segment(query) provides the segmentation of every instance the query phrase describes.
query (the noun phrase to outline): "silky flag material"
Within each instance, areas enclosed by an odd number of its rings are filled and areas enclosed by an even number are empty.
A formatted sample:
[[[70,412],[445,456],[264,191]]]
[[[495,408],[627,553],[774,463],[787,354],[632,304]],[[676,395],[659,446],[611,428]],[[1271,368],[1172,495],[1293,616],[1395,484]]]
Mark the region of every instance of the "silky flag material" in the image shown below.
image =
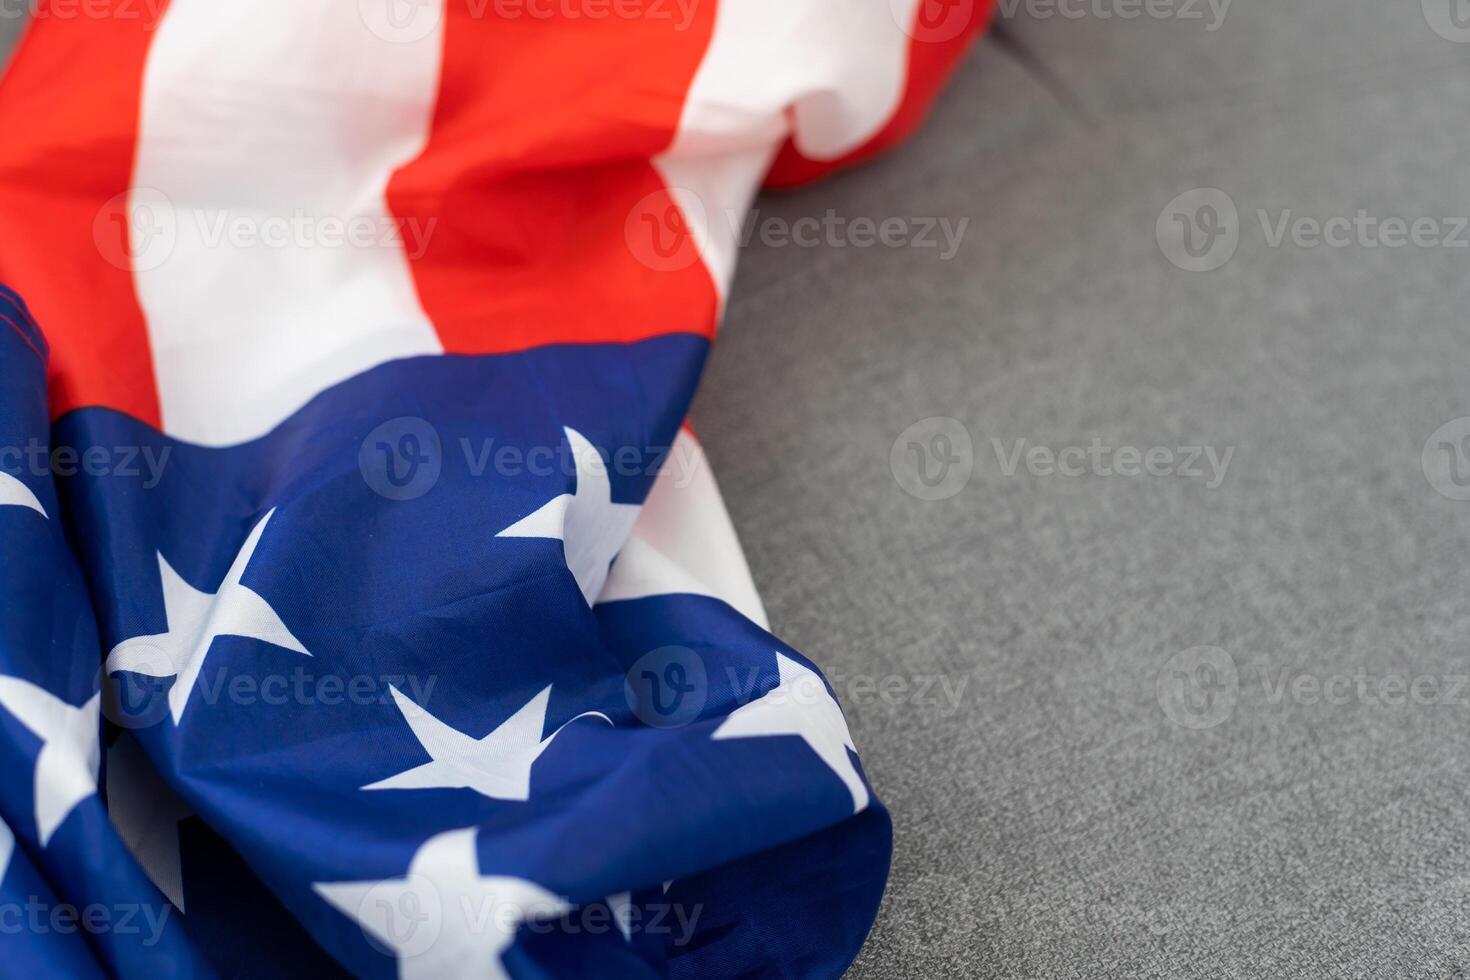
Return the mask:
[[[829,977],[846,969],[873,923],[887,876],[892,829],[835,695],[816,663],[774,636],[703,452],[684,420],[734,271],[741,219],[762,184],[792,186],[874,155],[908,135],[989,13],[973,0],[651,0],[592,2],[98,0],[81,12],[42,0],[0,87],[0,799],[0,974],[33,977]]]

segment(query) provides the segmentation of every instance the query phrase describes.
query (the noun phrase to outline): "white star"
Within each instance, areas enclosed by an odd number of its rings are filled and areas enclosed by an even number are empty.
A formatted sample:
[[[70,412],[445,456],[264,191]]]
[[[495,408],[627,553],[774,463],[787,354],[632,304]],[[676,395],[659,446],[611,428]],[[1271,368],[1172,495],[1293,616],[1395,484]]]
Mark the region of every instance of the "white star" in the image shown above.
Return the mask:
[[[319,883],[312,886],[329,903],[358,922],[364,931],[396,955],[401,980],[414,980],[455,976],[509,977],[499,957],[513,943],[516,930],[524,920],[557,917],[571,907],[544,888],[515,876],[481,876],[476,849],[476,827],[443,832],[429,839],[417,850],[405,877],[378,881]]]
[[[565,560],[589,605],[593,603],[607,578],[609,565],[623,545],[639,511],[639,505],[612,503],[611,486],[605,462],[595,447],[575,429],[563,427],[576,466],[576,490],[574,494],[562,494],[500,532],[497,537],[562,539]]]
[[[582,717],[595,716],[613,724],[602,712],[590,711],[576,716],[542,739],[551,688],[550,684],[486,736],[477,739],[456,730],[423,709],[395,687],[389,687],[399,709],[431,761],[362,787],[367,790],[447,788],[468,788],[493,799],[523,801],[529,799],[531,767],[561,730]]]
[[[4,821],[0,819],[0,883],[2,883],[7,872],[11,858],[14,852],[14,835],[11,829]]]
[[[840,777],[852,796],[855,813],[867,808],[869,793],[848,752],[854,745],[843,714],[820,677],[808,668],[778,651],[777,655],[780,684],[760,698],[733,711],[712,735],[714,739],[792,735],[801,737],[820,758]]]
[[[23,483],[15,477],[9,474],[0,472],[0,506],[17,506],[24,507],[34,510],[44,518],[49,518],[35,494]]]
[[[631,914],[631,892],[623,891],[607,896],[606,901],[615,923],[625,942],[631,942],[632,929]]]
[[[177,796],[156,771],[136,741],[125,733],[109,748],[106,783],[109,814],[120,836],[150,879],[178,910],[185,911],[180,854],[179,825],[181,820],[194,814],[191,808]]]
[[[220,636],[239,636],[261,640],[304,655],[311,656],[262,596],[240,582],[275,509],[271,510],[255,525],[216,592],[208,593],[192,587],[168,563],[160,552],[158,557],[168,629],[163,633],[122,640],[108,655],[106,667],[108,675],[124,670],[156,677],[178,676],[167,697],[174,723],[179,723],[214,639]]]
[[[39,842],[44,847],[65,818],[78,803],[95,793],[100,760],[99,727],[100,691],[79,707],[70,705],[38,686],[22,679],[5,676],[0,678],[0,705],[43,742],[36,761],[34,776],[35,818]]]

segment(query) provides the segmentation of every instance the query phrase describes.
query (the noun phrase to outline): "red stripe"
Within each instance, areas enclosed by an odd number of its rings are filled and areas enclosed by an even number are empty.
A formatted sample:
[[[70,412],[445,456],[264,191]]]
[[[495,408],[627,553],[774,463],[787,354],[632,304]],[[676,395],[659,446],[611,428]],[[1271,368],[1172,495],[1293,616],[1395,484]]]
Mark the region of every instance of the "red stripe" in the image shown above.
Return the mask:
[[[904,94],[894,114],[879,132],[857,149],[835,160],[815,161],[801,156],[789,138],[766,177],[767,186],[784,188],[807,183],[880,154],[906,139],[920,125],[943,84],[989,21],[994,11],[994,0],[920,0],[914,22],[909,28],[908,68]]]
[[[392,176],[386,196],[394,214],[427,233],[408,242],[416,289],[448,352],[500,352],[559,342],[620,342],[671,332],[714,333],[718,304],[716,288],[675,221],[662,179],[648,161],[672,143],[689,85],[710,41],[715,6],[696,3],[691,24],[651,15],[672,5],[648,2],[649,17],[570,18],[554,3],[531,8],[485,0],[447,0],[443,73],[431,133],[423,153]],[[127,0],[91,0],[86,16],[57,16],[43,3],[0,90],[0,277],[26,298],[50,342],[53,412],[102,403],[158,426],[160,414],[146,329],[128,264],[124,201],[135,159],[141,86],[152,28],[150,4]],[[787,144],[768,178],[775,186],[801,182],[882,151],[913,130],[945,78],[990,14],[992,0],[924,0],[910,46],[907,91],[892,119],[867,144],[836,162],[808,161]],[[669,235],[677,247],[672,257],[638,236]]]
[[[54,12],[49,3],[41,3],[0,89],[0,278],[22,296],[43,328],[51,349],[50,382],[53,416],[83,405],[106,405],[158,426],[159,410],[145,325],[128,266],[124,200],[134,161],[143,70],[153,25],[150,4],[129,0],[92,0],[81,17],[73,4]]]
[[[660,214],[668,207],[663,182],[648,161],[670,145],[693,76],[710,40],[715,5],[698,3],[692,24],[656,14],[678,5],[646,2],[646,17],[565,18],[565,4],[497,4],[491,0],[448,0],[443,73],[431,134],[422,155],[393,175],[388,187],[388,207],[398,218],[425,223],[437,219],[420,254],[409,256],[421,301],[447,352],[497,353],[552,343],[630,341],[673,331],[713,335],[717,309],[716,291],[703,262],[650,262],[628,237],[641,226],[628,217],[653,203]]]

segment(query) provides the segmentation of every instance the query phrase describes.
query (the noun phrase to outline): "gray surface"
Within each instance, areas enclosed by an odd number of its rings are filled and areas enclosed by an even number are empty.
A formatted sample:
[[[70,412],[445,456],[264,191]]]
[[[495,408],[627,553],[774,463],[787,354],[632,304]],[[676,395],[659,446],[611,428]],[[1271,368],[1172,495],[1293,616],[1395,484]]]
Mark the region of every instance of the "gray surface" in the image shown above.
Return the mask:
[[[1470,672],[1470,506],[1435,494],[1420,469],[1420,447],[1442,422],[1470,413],[1470,250],[1266,248],[1254,209],[1408,217],[1470,215],[1470,48],[1435,37],[1412,0],[1237,0],[1215,33],[1196,22],[1007,19],[1012,45],[982,44],[918,140],[882,162],[804,192],[761,199],[763,216],[970,216],[972,227],[952,262],[920,250],[748,248],[695,414],[779,634],[830,670],[871,778],[894,814],[897,842],[890,897],[852,977],[1458,977],[1470,959],[1469,707],[1275,702],[1257,671],[1452,677]],[[1037,443],[1238,447],[1221,487],[1179,477],[1005,477],[991,452],[990,438]],[[1220,271],[1194,274],[1170,266],[1154,240],[1155,218],[1174,194],[1201,185],[1228,190],[1244,219],[1239,251]],[[956,497],[924,503],[902,492],[889,469],[889,447],[904,428],[931,415],[959,418],[976,439],[975,475]],[[1163,714],[1154,681],[1172,655],[1204,643],[1226,649],[1240,672],[1234,711],[1212,728],[1180,728]],[[874,698],[858,679],[938,675],[965,687],[957,710]]]
[[[23,17],[17,12],[12,10],[10,6],[0,7],[0,71],[8,62],[8,56],[16,41],[24,22]]]
[[[816,188],[759,202],[766,215],[971,216],[972,228],[953,262],[922,250],[748,248],[695,414],[778,633],[837,675],[969,678],[958,712],[847,695],[846,708],[869,775],[895,816],[896,850],[889,899],[852,977],[1459,977],[1470,958],[1469,707],[1461,705],[1307,704],[1271,697],[1280,673],[1456,676],[1470,672],[1470,505],[1438,496],[1421,472],[1420,447],[1442,422],[1470,413],[1470,250],[1266,248],[1254,209],[1409,217],[1470,215],[1470,48],[1434,36],[1415,2],[1237,0],[1216,33],[1186,22],[1010,20],[1011,46],[988,41],[973,55],[920,138],[889,159]],[[1185,478],[1004,477],[989,447],[991,437],[1037,443],[1239,447],[1219,490]],[[1175,194],[1202,185],[1227,190],[1244,220],[1237,254],[1215,273],[1186,273],[1167,263],[1154,239],[1155,218]],[[904,494],[889,471],[889,446],[906,426],[932,415],[961,419],[976,440],[975,476],[955,498],[925,503]],[[1204,643],[1226,649],[1239,669],[1234,713],[1199,731],[1171,723],[1155,695],[1155,678],[1172,655]]]

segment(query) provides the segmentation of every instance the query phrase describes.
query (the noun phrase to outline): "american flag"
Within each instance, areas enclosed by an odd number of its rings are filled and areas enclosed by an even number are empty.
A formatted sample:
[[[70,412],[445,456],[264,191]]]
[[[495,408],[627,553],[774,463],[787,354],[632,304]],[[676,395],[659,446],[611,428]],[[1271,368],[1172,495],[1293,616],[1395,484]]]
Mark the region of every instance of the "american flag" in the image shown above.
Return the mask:
[[[707,463],[684,420],[733,275],[741,219],[760,187],[802,184],[882,151],[909,134],[989,12],[970,0],[51,0],[38,4],[0,91],[0,764],[0,974],[19,976],[814,977],[839,975],[856,954],[879,908],[891,847],[890,819],[865,777],[841,710],[816,665],[773,635]]]

